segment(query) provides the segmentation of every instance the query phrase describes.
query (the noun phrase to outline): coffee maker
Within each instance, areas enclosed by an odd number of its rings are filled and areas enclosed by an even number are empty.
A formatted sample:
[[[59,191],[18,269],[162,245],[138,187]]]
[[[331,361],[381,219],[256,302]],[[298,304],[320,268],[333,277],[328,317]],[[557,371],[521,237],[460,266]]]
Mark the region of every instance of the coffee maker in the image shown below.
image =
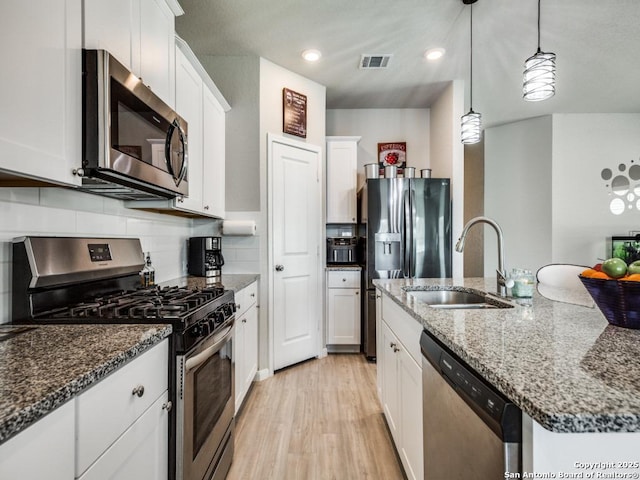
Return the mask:
[[[221,276],[221,269],[224,264],[224,259],[221,250],[221,237],[191,237],[188,241],[188,274],[203,277],[213,280],[219,280]]]

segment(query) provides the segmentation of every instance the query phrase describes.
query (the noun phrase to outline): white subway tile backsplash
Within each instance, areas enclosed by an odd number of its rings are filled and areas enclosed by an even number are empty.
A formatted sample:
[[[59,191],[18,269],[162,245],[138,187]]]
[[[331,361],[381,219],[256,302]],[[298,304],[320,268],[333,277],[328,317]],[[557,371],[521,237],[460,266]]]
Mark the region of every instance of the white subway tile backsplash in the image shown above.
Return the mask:
[[[85,212],[77,212],[76,217],[76,233],[85,236],[126,236],[127,232],[127,222],[125,218],[120,216],[108,215]]]
[[[83,192],[60,188],[50,188],[40,188],[40,205],[50,207],[54,207],[79,211],[96,212],[102,213],[104,210],[104,203],[105,197],[100,196]]]
[[[10,202],[3,202],[0,206],[0,223],[4,232],[15,232],[18,237],[26,232],[42,234],[55,234],[60,235],[66,233],[75,232],[76,222],[76,212],[72,210],[68,210],[56,208],[48,208],[37,205],[25,204]]]
[[[251,248],[252,249],[246,248],[241,249],[235,249],[236,255],[236,260],[240,262],[258,262],[259,258],[259,250]]]
[[[40,189],[36,188],[0,188],[0,201],[4,201],[21,203],[38,204],[40,196]]]

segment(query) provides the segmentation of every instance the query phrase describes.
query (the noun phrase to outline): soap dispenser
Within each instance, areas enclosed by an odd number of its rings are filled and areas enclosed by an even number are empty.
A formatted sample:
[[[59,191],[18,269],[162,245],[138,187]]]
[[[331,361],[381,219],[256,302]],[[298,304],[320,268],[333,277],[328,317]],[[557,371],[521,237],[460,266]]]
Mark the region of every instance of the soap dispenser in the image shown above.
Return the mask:
[[[150,256],[150,252],[147,252],[146,256],[145,265],[140,273],[141,277],[141,282],[143,287],[149,287],[155,285],[155,270],[152,264]]]

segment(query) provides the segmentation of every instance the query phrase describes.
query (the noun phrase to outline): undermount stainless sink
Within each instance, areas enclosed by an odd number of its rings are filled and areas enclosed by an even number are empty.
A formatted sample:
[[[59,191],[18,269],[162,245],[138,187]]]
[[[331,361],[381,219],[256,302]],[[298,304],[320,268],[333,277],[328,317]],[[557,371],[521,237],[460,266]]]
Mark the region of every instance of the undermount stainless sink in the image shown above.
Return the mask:
[[[408,287],[404,290],[417,301],[428,305],[433,308],[446,309],[490,309],[513,308],[513,305],[490,296],[484,292],[478,291],[463,291],[452,288],[443,288],[435,290],[428,290]]]

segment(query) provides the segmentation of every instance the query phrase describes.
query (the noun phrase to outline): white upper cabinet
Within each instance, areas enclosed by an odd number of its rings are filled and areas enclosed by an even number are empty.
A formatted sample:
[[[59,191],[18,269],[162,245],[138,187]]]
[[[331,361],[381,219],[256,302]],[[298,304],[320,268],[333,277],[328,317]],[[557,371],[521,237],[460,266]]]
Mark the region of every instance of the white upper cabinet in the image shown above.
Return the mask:
[[[0,55],[2,62],[0,73],[0,103],[2,110],[0,122],[0,171],[63,185],[79,185],[81,180],[71,172],[81,165],[81,87],[82,5],[80,0],[34,0],[29,2],[12,1],[3,3],[0,25]]]
[[[183,13],[177,2],[170,2],[171,6],[164,0],[84,0],[84,48],[107,50],[136,75],[159,97],[172,108],[175,104],[175,16]]]
[[[224,218],[225,208],[225,116],[230,107],[187,44],[176,36],[175,95],[175,111],[188,122],[188,163],[187,170],[189,189],[188,195],[170,200],[146,201],[131,201],[124,204],[130,208],[145,209],[179,215],[197,217],[209,217]]]
[[[180,49],[176,50],[176,111],[188,124],[188,162],[187,171],[189,192],[187,197],[176,199],[176,208],[198,212],[203,209],[202,194],[203,157],[202,152],[202,119],[203,114],[202,89],[202,79],[191,63]]]
[[[327,161],[327,191],[326,208],[327,214],[326,223],[357,223],[357,217],[357,146],[361,137],[326,137],[327,149],[326,153]]]
[[[170,106],[174,105],[175,78],[174,74],[175,68],[175,16],[164,0],[140,0],[140,76],[145,84]]]
[[[211,216],[224,219],[225,214],[225,118],[226,112],[209,87],[203,83],[203,210]]]

